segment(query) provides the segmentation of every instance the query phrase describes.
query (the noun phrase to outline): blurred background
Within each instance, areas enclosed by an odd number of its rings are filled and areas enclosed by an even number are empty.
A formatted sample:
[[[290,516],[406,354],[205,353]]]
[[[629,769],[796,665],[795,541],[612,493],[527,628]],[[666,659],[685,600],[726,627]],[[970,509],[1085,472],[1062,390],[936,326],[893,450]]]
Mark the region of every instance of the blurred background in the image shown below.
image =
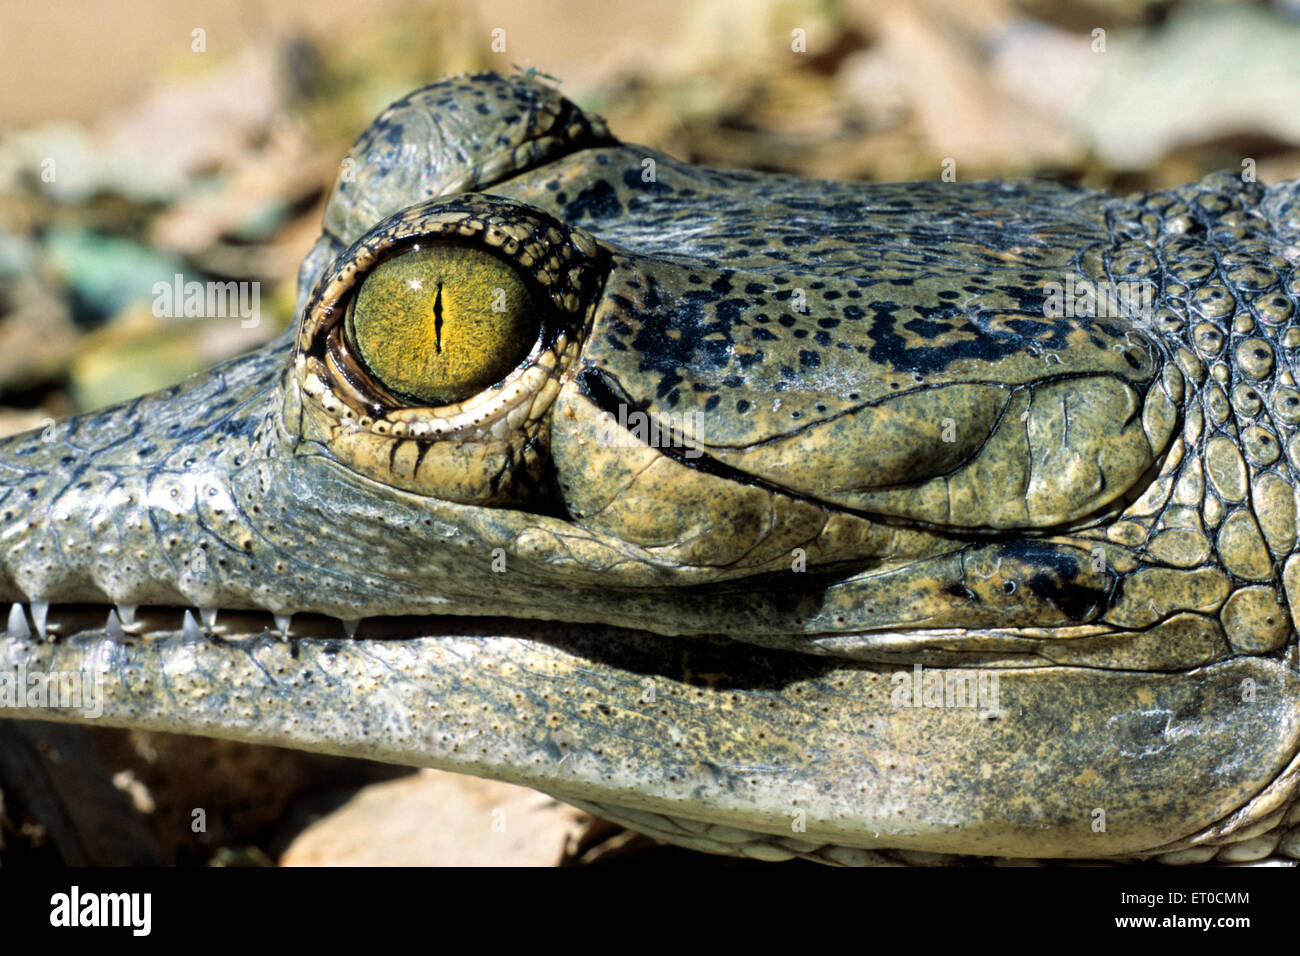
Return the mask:
[[[557,80],[568,97],[607,118],[615,134],[701,164],[863,180],[936,179],[949,163],[960,180],[1041,176],[1120,192],[1177,185],[1218,169],[1245,170],[1265,182],[1300,177],[1300,0],[661,0],[551,0],[523,4],[500,0],[113,0],[0,3],[0,435],[165,386],[264,342],[293,320],[295,269],[318,233],[323,202],[347,147],[389,102],[444,75],[470,70],[538,70]],[[210,741],[0,722],[0,863],[593,863],[716,860],[661,848],[527,791],[465,778]],[[181,273],[188,280],[259,282],[261,319],[155,317],[152,287]],[[505,834],[491,830],[490,811],[505,806],[518,822]],[[206,809],[207,830],[192,830],[193,809]]]

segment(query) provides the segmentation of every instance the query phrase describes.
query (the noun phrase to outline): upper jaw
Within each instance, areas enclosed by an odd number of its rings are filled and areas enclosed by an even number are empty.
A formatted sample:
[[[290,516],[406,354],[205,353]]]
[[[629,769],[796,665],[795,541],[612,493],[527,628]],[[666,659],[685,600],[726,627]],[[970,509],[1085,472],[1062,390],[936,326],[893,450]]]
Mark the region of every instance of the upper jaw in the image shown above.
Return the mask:
[[[255,559],[276,560],[259,549],[255,515],[267,510],[265,498],[250,502],[237,485],[266,468],[277,407],[276,381],[285,342],[283,337],[260,350],[219,366],[176,387],[61,422],[46,431],[17,435],[0,443],[0,573],[2,596],[15,600],[216,606],[239,598],[223,580]]]
[[[604,623],[671,634],[721,634],[772,645],[853,657],[912,652],[932,640],[950,646],[954,628],[1074,626],[1094,618],[1110,584],[1089,579],[1085,554],[1076,555],[1082,575],[1069,582],[1082,598],[1064,607],[1021,586],[1010,598],[999,586],[1012,573],[1028,580],[1059,559],[1065,545],[1052,545],[1052,560],[934,536],[907,557],[896,529],[880,526],[868,540],[884,558],[862,557],[823,572],[814,559],[798,574],[781,555],[781,569],[755,573],[733,567],[683,563],[597,526],[519,510],[461,505],[388,487],[345,469],[321,443],[302,440],[293,430],[288,338],[283,338],[254,353],[226,363],[178,387],[0,442],[0,601],[142,605],[322,614],[348,621],[378,616],[443,614]],[[1000,576],[982,575],[981,553]],[[560,398],[580,405],[576,385]]]

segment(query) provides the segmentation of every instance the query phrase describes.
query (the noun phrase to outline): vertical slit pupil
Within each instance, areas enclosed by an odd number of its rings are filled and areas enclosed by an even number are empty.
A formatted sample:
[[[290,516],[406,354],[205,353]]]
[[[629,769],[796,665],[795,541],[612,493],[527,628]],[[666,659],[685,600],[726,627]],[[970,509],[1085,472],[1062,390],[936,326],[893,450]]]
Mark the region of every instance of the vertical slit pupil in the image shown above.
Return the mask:
[[[441,354],[441,334],[443,322],[443,314],[441,298],[442,288],[442,283],[439,282],[436,290],[435,299],[433,306],[435,339],[435,352]]]

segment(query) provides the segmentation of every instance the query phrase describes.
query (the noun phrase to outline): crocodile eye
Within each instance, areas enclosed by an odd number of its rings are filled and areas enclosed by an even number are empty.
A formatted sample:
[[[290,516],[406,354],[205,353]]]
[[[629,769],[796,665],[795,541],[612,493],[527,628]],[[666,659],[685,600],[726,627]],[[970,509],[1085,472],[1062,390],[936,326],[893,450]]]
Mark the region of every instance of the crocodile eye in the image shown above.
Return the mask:
[[[346,334],[366,368],[391,391],[423,404],[438,406],[459,402],[502,380],[526,358],[538,340],[542,308],[513,267],[487,252],[446,241],[415,247],[380,263],[363,279],[348,316]]]
[[[608,253],[588,234],[514,200],[483,194],[459,194],[417,203],[391,215],[352,243],[317,278],[300,320],[291,381],[284,391],[284,427],[326,447],[342,467],[398,488],[470,505],[517,505],[547,492],[551,409],[573,372],[608,269]]]

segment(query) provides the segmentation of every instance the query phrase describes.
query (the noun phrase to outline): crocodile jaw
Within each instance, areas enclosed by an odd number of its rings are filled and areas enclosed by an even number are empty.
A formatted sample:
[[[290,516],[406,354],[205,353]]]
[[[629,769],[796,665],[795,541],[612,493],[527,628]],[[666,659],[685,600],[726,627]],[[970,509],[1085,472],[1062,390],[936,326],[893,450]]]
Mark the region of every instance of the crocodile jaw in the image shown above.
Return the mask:
[[[103,724],[213,736],[457,771],[533,786],[687,846],[771,859],[796,855],[851,862],[881,862],[869,849],[895,849],[998,857],[1091,858],[1144,856],[1238,837],[1279,822],[1299,765],[1287,766],[1300,738],[1300,719],[1288,704],[1300,695],[1300,679],[1272,660],[1242,659],[1183,674],[1110,673],[1061,667],[985,672],[998,689],[990,707],[930,707],[897,690],[914,670],[877,668],[703,640],[668,640],[642,632],[487,619],[427,618],[385,628],[371,621],[360,639],[301,637],[287,642],[259,633],[252,616],[231,615],[219,639],[146,626],[147,636],[112,636],[73,611],[62,622],[66,634],[53,643],[8,635],[0,639],[0,673],[85,674],[98,697],[61,709],[54,700],[14,715],[86,722],[86,706],[97,702]],[[1255,681],[1259,702],[1243,708],[1238,691],[1245,680]],[[1215,807],[1245,807],[1223,820]],[[1257,794],[1261,776],[1278,782]]]

